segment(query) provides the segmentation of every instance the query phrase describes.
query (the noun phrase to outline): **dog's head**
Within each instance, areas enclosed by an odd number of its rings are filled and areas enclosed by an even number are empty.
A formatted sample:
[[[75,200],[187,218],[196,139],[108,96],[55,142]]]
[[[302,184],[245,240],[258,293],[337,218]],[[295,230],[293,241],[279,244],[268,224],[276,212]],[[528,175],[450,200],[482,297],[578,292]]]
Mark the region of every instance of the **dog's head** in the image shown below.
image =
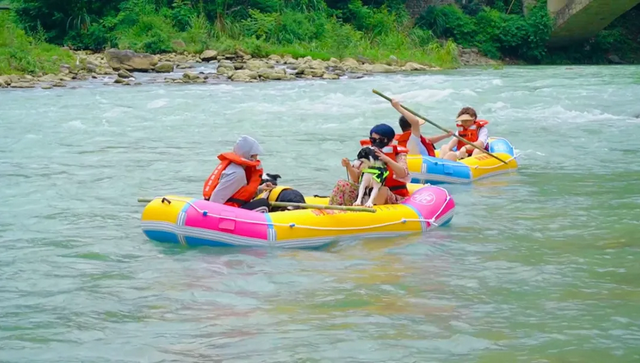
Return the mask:
[[[275,174],[265,173],[263,176],[262,180],[261,185],[267,182],[271,182],[272,185],[277,186],[277,180],[281,178],[281,177],[279,174]]]
[[[372,147],[366,146],[365,146],[358,152],[357,157],[358,160],[365,162],[373,163],[374,161],[379,160],[379,158],[376,154],[374,149]]]
[[[385,165],[375,152],[375,149],[369,146],[365,146],[358,153],[357,158],[363,164],[367,167],[373,165]]]

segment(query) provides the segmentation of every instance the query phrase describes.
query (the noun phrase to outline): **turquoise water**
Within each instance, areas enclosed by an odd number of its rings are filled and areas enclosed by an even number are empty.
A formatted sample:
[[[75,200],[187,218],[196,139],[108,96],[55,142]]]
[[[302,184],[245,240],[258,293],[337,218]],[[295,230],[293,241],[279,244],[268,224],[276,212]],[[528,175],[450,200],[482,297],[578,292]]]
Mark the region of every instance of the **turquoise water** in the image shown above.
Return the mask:
[[[640,187],[640,147],[640,67],[605,67],[533,67],[492,70],[471,69],[421,75],[384,75],[359,80],[264,83],[258,84],[105,86],[100,83],[80,83],[76,89],[32,90],[0,90],[0,320],[0,362],[414,362],[640,362]],[[356,241],[321,251],[262,249],[183,249],[147,241],[138,226],[142,207],[135,198],[171,194],[198,196],[220,153],[228,149],[242,132],[258,138],[267,153],[262,158],[267,171],[282,174],[282,182],[308,194],[327,193],[336,180],[345,176],[339,159],[356,155],[359,141],[376,122],[396,124],[398,115],[387,103],[370,92],[374,88],[401,99],[406,105],[448,128],[461,106],[473,105],[490,123],[490,134],[508,138],[521,153],[519,172],[465,185],[447,186],[458,206],[452,224],[418,237]],[[424,125],[424,134],[438,134],[440,130]]]

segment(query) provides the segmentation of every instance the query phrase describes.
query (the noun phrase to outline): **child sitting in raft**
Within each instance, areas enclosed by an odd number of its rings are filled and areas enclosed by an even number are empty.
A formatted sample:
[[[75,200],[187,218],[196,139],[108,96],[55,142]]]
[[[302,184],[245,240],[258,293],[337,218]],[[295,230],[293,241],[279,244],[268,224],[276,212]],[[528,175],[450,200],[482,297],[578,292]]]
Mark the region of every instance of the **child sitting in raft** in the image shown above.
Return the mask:
[[[261,163],[258,159],[258,155],[264,152],[256,140],[243,134],[237,141],[232,152],[221,153],[218,157],[220,163],[205,182],[203,189],[203,196],[205,200],[226,205],[268,214],[270,205],[268,201],[262,198],[253,200],[257,195],[274,187],[270,181],[261,185],[263,172]]]
[[[486,148],[488,140],[488,131],[486,126],[489,122],[485,120],[478,120],[476,111],[470,107],[464,107],[458,112],[457,123],[458,130],[455,134],[472,143],[476,146],[482,149]],[[442,146],[440,154],[443,158],[454,161],[472,156],[482,154],[483,152],[455,138],[448,143]],[[457,146],[457,151],[452,151],[452,149]]]
[[[370,136],[368,140],[361,141],[362,146],[369,144],[377,149],[376,153],[381,160],[386,163],[390,173],[385,182],[385,186],[381,187],[374,203],[375,205],[390,204],[398,204],[405,200],[409,195],[407,184],[411,179],[406,161],[407,150],[397,145],[390,145],[395,136],[395,132],[392,127],[386,124],[380,124],[373,127],[370,131]],[[348,158],[342,158],[342,165],[346,168],[350,180],[339,180],[332,191],[329,202],[330,205],[338,205],[351,206],[357,200],[362,164],[358,161],[351,163]]]

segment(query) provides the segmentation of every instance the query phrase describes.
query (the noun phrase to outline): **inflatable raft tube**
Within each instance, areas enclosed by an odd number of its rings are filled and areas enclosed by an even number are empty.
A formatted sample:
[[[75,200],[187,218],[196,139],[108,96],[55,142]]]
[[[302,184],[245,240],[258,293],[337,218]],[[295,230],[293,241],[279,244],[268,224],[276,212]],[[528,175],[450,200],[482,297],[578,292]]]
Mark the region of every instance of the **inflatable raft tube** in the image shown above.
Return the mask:
[[[468,157],[459,161],[455,161],[440,159],[439,150],[436,153],[436,157],[420,155],[408,155],[407,159],[410,173],[412,177],[411,183],[427,184],[458,183],[470,183],[474,181],[510,172],[517,170],[518,166],[514,147],[505,138],[490,137],[488,141],[489,149],[487,150],[508,163],[506,164],[486,154]]]
[[[141,228],[146,237],[153,241],[191,246],[244,246],[294,248],[319,248],[334,242],[357,238],[390,237],[429,231],[433,228],[447,224],[454,216],[455,202],[446,190],[440,187],[427,185],[419,187],[414,186],[412,195],[400,204],[375,206],[376,213],[363,212],[305,209],[268,213],[260,213],[213,203],[200,199],[177,196],[156,197],[144,207],[141,219]],[[327,197],[311,197],[310,200],[326,204]]]

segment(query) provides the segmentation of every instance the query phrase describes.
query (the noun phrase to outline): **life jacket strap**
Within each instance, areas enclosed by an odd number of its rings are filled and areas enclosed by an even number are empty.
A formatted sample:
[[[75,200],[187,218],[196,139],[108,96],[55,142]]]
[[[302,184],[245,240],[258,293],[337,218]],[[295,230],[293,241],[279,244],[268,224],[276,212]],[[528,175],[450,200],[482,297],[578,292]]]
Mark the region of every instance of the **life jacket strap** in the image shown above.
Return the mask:
[[[242,206],[248,203],[247,201],[242,200],[235,198],[230,198],[226,201],[229,202],[234,203],[240,205],[238,206]]]

